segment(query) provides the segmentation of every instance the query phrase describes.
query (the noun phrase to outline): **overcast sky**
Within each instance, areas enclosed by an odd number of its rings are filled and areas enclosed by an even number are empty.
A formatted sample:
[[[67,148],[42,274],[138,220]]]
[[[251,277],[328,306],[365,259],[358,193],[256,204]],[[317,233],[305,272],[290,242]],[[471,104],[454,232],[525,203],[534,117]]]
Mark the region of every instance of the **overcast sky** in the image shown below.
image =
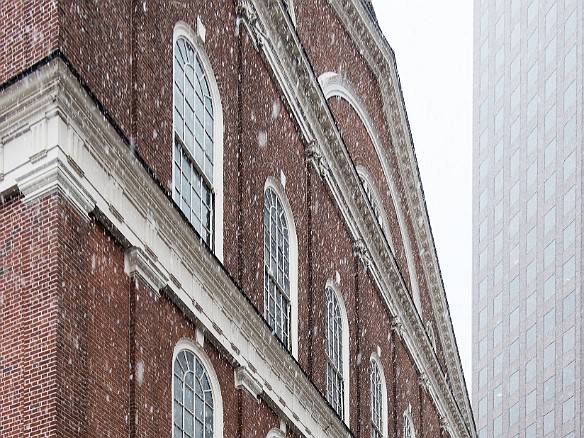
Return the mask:
[[[373,0],[379,23],[388,41],[395,53],[431,223],[432,228],[466,379],[470,391],[472,364],[471,288],[472,194],[472,0],[446,0],[438,2],[425,0]]]

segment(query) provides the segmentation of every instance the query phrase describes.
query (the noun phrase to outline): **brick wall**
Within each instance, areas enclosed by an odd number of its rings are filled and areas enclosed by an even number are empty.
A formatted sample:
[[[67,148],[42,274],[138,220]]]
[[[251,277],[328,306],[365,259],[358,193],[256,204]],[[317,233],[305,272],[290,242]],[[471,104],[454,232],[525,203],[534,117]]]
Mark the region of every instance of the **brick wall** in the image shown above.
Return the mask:
[[[59,31],[57,2],[41,0],[12,0],[0,2],[0,21],[2,29],[0,40],[0,84],[15,76],[49,54],[58,47],[58,35]]]
[[[0,436],[13,437],[28,436],[32,430],[39,435],[49,435],[55,432],[56,411],[54,402],[57,390],[56,336],[58,320],[57,308],[58,298],[57,292],[59,268],[55,254],[58,248],[56,225],[59,219],[58,200],[54,196],[25,205],[19,197],[0,206],[0,325],[2,332],[0,339]]]

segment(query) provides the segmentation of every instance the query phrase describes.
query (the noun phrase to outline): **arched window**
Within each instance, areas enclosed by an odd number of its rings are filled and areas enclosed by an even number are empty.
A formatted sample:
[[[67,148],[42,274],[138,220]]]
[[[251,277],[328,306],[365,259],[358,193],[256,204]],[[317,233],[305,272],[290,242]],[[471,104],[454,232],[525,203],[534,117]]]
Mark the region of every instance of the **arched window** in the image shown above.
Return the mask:
[[[173,200],[209,247],[214,249],[218,258],[222,259],[222,115],[217,86],[209,63],[201,48],[196,46],[197,39],[186,25],[179,23],[175,29],[174,55],[173,116],[174,136],[173,159]]]
[[[216,412],[213,387],[206,368],[196,354],[189,349],[181,349],[175,357],[173,369],[173,438],[200,437],[209,438],[221,436],[214,433]]]
[[[404,411],[403,420],[403,438],[415,438],[415,432],[411,415],[411,404],[405,412]]]
[[[264,281],[265,315],[269,325],[287,349],[291,349],[290,329],[291,311],[290,276],[290,248],[288,228],[285,212],[282,203],[274,190],[269,187],[264,191]]]
[[[364,189],[365,193],[376,219],[384,233],[392,249],[393,249],[393,244],[392,237],[389,231],[389,228],[387,224],[387,218],[377,189],[371,176],[364,167],[358,165],[356,168],[358,175]]]
[[[325,289],[326,313],[326,351],[327,365],[326,369],[327,387],[327,400],[342,419],[348,424],[348,417],[347,413],[348,405],[348,393],[344,383],[348,380],[348,325],[345,310],[336,291],[328,285]]]
[[[390,163],[387,154],[387,148],[383,146],[375,128],[372,120],[364,104],[355,90],[347,80],[343,76],[333,72],[325,72],[319,76],[319,81],[326,99],[336,96],[345,100],[357,113],[367,131],[379,158],[388,186],[394,206],[397,217],[399,228],[401,232],[401,239],[404,246],[406,259],[412,291],[413,300],[419,314],[422,315],[422,310],[420,292],[418,285],[416,267],[414,256],[415,252],[408,233],[405,211],[402,207],[398,190],[393,178]],[[386,234],[391,245],[389,233]]]
[[[372,353],[370,360],[370,399],[371,421],[371,438],[384,438],[388,436],[387,398],[387,394],[383,369],[376,353]]]

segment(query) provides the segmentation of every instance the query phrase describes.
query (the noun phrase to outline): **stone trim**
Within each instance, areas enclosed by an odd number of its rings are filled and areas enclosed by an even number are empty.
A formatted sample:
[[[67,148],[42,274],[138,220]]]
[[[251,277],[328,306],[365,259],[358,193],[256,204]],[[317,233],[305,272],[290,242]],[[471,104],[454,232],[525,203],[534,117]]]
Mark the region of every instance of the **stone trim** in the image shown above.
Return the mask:
[[[258,396],[262,393],[263,389],[261,385],[253,376],[249,369],[243,366],[240,366],[234,370],[235,387],[243,390],[250,396],[255,399],[258,399]]]

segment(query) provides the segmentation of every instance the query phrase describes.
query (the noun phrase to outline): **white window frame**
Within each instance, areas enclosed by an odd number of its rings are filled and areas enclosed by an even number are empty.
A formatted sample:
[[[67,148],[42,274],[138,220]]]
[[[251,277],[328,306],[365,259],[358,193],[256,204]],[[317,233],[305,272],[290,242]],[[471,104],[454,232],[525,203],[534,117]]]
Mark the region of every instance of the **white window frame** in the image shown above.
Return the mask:
[[[411,404],[408,404],[408,408],[404,411],[403,416],[403,421],[402,430],[403,438],[415,438],[416,436],[414,424],[411,412]]]
[[[379,355],[375,352],[373,352],[370,357],[370,363],[374,363],[376,366],[379,374],[381,386],[381,407],[382,411],[381,413],[382,429],[381,431],[383,438],[387,438],[389,436],[388,427],[388,412],[387,399],[388,399],[386,382],[385,378],[384,371]],[[373,416],[372,407],[370,407],[371,417],[371,422],[373,422]],[[370,383],[371,381],[371,369],[370,371]],[[370,397],[371,400],[371,394]]]
[[[288,230],[289,256],[290,310],[290,331],[289,336],[290,340],[291,352],[294,357],[298,359],[298,245],[296,228],[291,207],[285,192],[285,188],[280,181],[274,177],[270,176],[265,182],[263,196],[268,189],[273,190],[278,198],[283,208]],[[265,200],[262,204],[262,222],[263,220],[263,211],[265,207]],[[268,309],[264,309],[265,316]]]
[[[174,60],[176,44],[179,38],[185,38],[194,48],[202,64],[209,87],[213,104],[213,180],[212,187],[214,195],[214,202],[212,216],[212,251],[219,260],[223,261],[223,182],[223,137],[224,133],[223,120],[223,110],[219,90],[213,69],[204,49],[204,43],[200,36],[184,21],[178,21],[174,27],[172,48],[173,70],[172,78],[173,98],[172,110],[173,114],[172,142],[173,158],[173,179],[171,189],[174,197],[174,147],[175,142],[174,111]]]
[[[349,410],[350,390],[349,380],[350,374],[349,370],[350,364],[349,340],[350,338],[349,334],[348,315],[347,315],[345,303],[339,288],[339,282],[331,279],[326,282],[324,293],[325,293],[325,316],[327,303],[326,300],[326,290],[330,289],[335,296],[340,309],[341,321],[341,345],[342,350],[341,354],[343,367],[342,371],[343,377],[343,390],[344,394],[343,407],[343,413],[342,418],[345,424],[349,427],[350,425],[350,414]],[[328,342],[327,336],[328,330],[325,318],[325,356],[327,356],[326,351],[327,347],[326,342]],[[329,395],[327,394],[327,400]]]
[[[223,438],[223,405],[220,384],[216,374],[212,363],[204,351],[201,345],[189,339],[181,339],[175,346],[173,353],[171,365],[171,406],[171,417],[170,436],[173,437],[174,427],[173,421],[174,415],[174,365],[178,355],[181,351],[186,350],[191,351],[201,363],[205,369],[211,388],[213,396],[213,438]]]
[[[356,168],[358,174],[366,186],[364,186],[365,191],[369,198],[369,201],[372,205],[373,210],[378,216],[376,218],[388,240],[389,244],[392,249],[394,248],[391,234],[389,228],[387,216],[385,209],[381,200],[381,197],[373,178],[369,172],[361,165],[357,165]]]
[[[339,74],[332,72],[326,72],[320,75],[318,79],[324,95],[327,100],[332,97],[338,97],[344,99],[357,113],[367,131],[376,151],[382,167],[388,186],[394,206],[398,221],[403,245],[405,250],[406,260],[408,268],[413,300],[418,312],[422,317],[422,307],[415,263],[412,247],[405,219],[396,185],[393,179],[391,170],[384,147],[381,142],[367,109],[352,85]],[[394,248],[391,249],[395,252]]]

